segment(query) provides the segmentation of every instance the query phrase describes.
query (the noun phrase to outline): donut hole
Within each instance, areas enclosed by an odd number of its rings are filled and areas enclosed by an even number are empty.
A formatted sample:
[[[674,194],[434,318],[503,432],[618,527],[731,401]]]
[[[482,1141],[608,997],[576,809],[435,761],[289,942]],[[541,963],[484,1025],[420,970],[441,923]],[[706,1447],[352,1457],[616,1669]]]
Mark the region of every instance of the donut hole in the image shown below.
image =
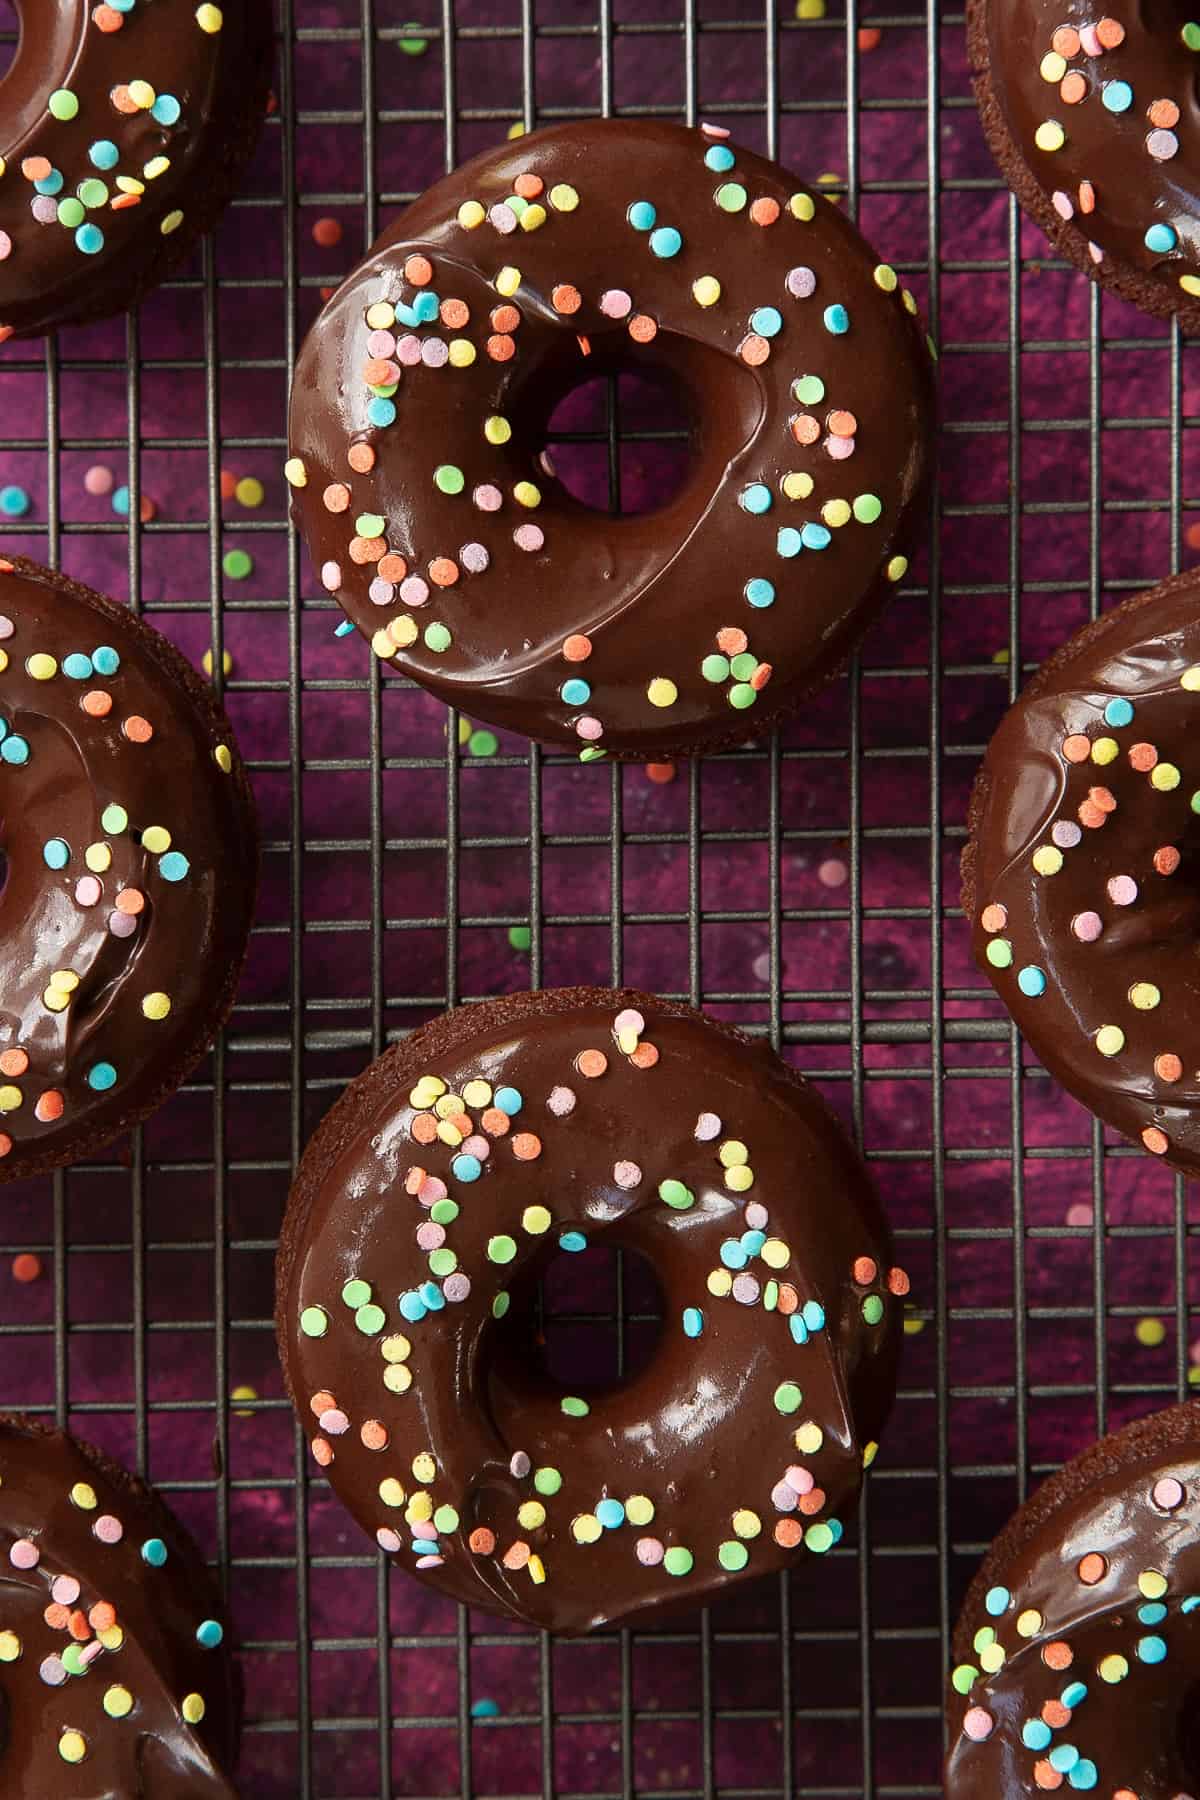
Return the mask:
[[[512,1285],[509,1311],[496,1328],[495,1358],[518,1382],[565,1394],[597,1393],[625,1387],[647,1368],[654,1357],[663,1326],[663,1294],[652,1264],[636,1250],[596,1245],[575,1253],[557,1252]]]
[[[584,508],[611,515],[638,515],[664,508],[686,487],[696,467],[694,418],[682,386],[669,369],[652,367],[635,372],[611,372],[578,379],[554,404],[541,433],[558,482]]]

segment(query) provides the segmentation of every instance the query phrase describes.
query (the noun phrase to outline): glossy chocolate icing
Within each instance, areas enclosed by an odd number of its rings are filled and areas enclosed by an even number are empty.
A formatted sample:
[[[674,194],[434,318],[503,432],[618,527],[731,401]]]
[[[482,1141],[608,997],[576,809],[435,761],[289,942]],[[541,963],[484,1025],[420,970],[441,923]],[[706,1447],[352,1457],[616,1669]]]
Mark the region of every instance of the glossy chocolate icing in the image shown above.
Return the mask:
[[[1200,34],[1191,0],[1123,0],[1111,9],[1079,0],[975,0],[974,57],[1018,155],[1052,211],[1045,223],[1057,240],[1069,240],[1102,279],[1110,263],[1127,268],[1147,286],[1129,297],[1195,313],[1200,289]],[[1066,138],[1059,148],[1040,148],[1035,136],[1040,127],[1058,125]],[[1185,25],[1196,34],[1195,48],[1184,40]]]
[[[954,1640],[959,1665],[949,1695],[950,1749],[945,1772],[945,1800],[1012,1800],[1049,1791],[1092,1791],[1105,1800],[1189,1800],[1200,1791],[1200,1735],[1197,1731],[1197,1684],[1200,1680],[1200,1418],[1191,1404],[1150,1419],[1096,1446],[1050,1482],[1014,1520],[993,1549],[970,1595]]]
[[[230,1004],[247,942],[256,887],[257,845],[253,803],[228,722],[195,672],[166,640],[116,604],[22,559],[0,559],[0,829],[7,869],[0,910],[0,1181],[77,1158],[135,1121],[166,1097],[206,1048]],[[139,834],[157,826],[148,845]]]
[[[1171,581],[1085,630],[1046,666],[1002,722],[988,750],[974,804],[963,901],[973,922],[975,953],[1037,1055],[1056,1078],[1102,1119],[1190,1175],[1200,1172],[1200,1007],[1197,1000],[1197,928],[1200,923],[1200,770],[1195,749],[1200,718],[1200,582],[1188,575]]]
[[[0,339],[34,334],[120,310],[184,255],[197,231],[207,228],[226,198],[235,173],[254,148],[263,114],[272,38],[271,9],[266,0],[224,0],[220,7],[189,0],[133,0],[117,8],[87,0],[15,0],[21,30],[16,56],[0,87]]]
[[[552,128],[487,152],[433,187],[388,230],[318,318],[301,352],[291,404],[293,514],[324,584],[386,662],[478,719],[576,750],[642,757],[745,739],[837,670],[904,571],[931,457],[932,382],[913,301],[834,205],[761,158],[700,131],[645,121],[590,121]],[[540,463],[547,420],[562,393],[609,369],[661,370],[675,378],[695,413],[694,462],[682,491],[651,515],[611,517],[583,507]],[[544,185],[518,223],[506,200],[531,176]],[[396,389],[383,402],[363,380],[368,358]],[[432,294],[452,303],[449,321],[419,322]],[[382,306],[398,309],[393,329],[371,332],[367,311]],[[461,493],[442,492],[433,477],[446,464],[465,478]],[[655,233],[630,223],[629,208],[650,201]],[[483,222],[470,229],[459,221],[461,205],[476,203]],[[484,438],[485,419],[512,430],[502,444]],[[713,662],[727,651],[747,659],[732,675]],[[414,255],[431,265],[428,284],[413,285]],[[572,660],[563,645],[581,635],[587,660]],[[522,482],[542,496],[530,510],[516,496]]]
[[[89,1446],[26,1419],[0,1415],[0,1792],[27,1800],[237,1800],[230,1777],[236,1746],[237,1704],[223,1608],[197,1548],[156,1496]]]
[[[766,1049],[684,1007],[637,994],[577,988],[512,997],[448,1015],[371,1066],[339,1102],[304,1155],[285,1224],[279,1263],[277,1323],[287,1382],[319,1461],[355,1519],[405,1566],[456,1599],[572,1634],[665,1607],[693,1606],[736,1579],[781,1569],[836,1542],[893,1397],[905,1275],[890,1265],[888,1230],[865,1168],[821,1098]],[[662,1284],[664,1325],[652,1362],[625,1385],[590,1395],[587,1417],[569,1416],[561,1389],[531,1370],[528,1349],[493,1322],[496,1297],[529,1283],[558,1252],[563,1234],[647,1257]],[[489,1147],[476,1180],[456,1173],[457,1148],[436,1138],[420,1079],[433,1072],[470,1107],[472,1150]],[[583,1052],[601,1052],[607,1067],[589,1077],[576,1062]],[[686,1335],[685,1309],[697,1309],[701,1335]],[[691,1569],[673,1573],[680,1548],[690,1553]],[[615,1500],[630,1511],[605,1522]]]

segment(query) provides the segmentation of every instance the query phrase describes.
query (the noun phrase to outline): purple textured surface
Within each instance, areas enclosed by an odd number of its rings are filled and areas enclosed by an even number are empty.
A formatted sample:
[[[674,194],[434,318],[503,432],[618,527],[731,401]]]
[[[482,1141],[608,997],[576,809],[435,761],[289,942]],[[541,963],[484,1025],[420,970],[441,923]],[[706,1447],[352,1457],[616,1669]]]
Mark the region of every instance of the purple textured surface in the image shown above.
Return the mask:
[[[1197,480],[1194,433],[1200,378],[1194,349],[1050,262],[999,186],[968,98],[961,15],[918,10],[798,22],[748,0],[528,0],[283,0],[277,110],[241,199],[184,280],[149,299],[138,317],[0,350],[0,481],[29,489],[29,517],[0,521],[0,545],[49,560],[138,607],[197,660],[212,645],[234,657],[225,695],[258,791],[267,846],[260,920],[230,1031],[199,1077],[117,1153],[51,1180],[0,1191],[0,1402],[54,1413],[155,1479],[223,1566],[243,1641],[248,1710],[240,1777],[247,1796],[622,1794],[936,1795],[944,1646],[955,1603],[986,1541],[1031,1482],[1108,1426],[1187,1391],[1191,1196],[1148,1158],[1104,1143],[1087,1117],[1025,1060],[969,957],[955,876],[969,784],[985,738],[1025,670],[1096,609],[1178,567]],[[335,640],[333,612],[287,531],[281,467],[289,359],[320,298],[409,195],[524,116],[527,124],[610,107],[682,116],[689,103],[808,177],[836,176],[869,235],[921,296],[942,351],[945,434],[935,553],[919,560],[857,667],[770,746],[714,760],[659,785],[637,768],[578,767],[504,738],[496,755],[448,754],[442,707],[377,671],[358,639]],[[901,1395],[860,1522],[840,1550],[782,1587],[752,1587],[667,1632],[558,1645],[456,1612],[379,1563],[300,1456],[270,1330],[272,1251],[294,1155],[335,1092],[386,1040],[452,1001],[530,984],[613,979],[676,993],[778,1035],[862,1138],[892,1213],[914,1292]],[[621,452],[627,498],[652,496],[678,452],[635,437]],[[154,520],[133,528],[82,485],[94,463],[156,502]],[[219,501],[219,468],[263,480],[262,508]],[[26,1248],[42,1257],[39,1282],[12,1281],[7,1257]],[[562,452],[578,484],[598,479],[595,450]],[[342,222],[340,247],[320,249],[310,231],[321,216]],[[612,1305],[613,1276],[562,1303]],[[224,551],[253,555],[247,580],[221,575]],[[1167,1326],[1158,1349],[1134,1337],[1143,1314]],[[428,30],[423,56],[401,47],[414,13]],[[532,951],[510,947],[512,925],[532,926]],[[856,27],[875,23],[879,44],[858,52]]]

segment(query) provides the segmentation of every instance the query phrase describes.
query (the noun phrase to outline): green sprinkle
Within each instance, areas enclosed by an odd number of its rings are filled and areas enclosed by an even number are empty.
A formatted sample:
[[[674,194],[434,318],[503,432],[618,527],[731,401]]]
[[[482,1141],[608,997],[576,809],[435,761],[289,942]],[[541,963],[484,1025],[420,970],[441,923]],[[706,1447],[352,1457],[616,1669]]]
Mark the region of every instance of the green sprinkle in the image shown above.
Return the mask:
[[[72,1643],[65,1648],[62,1654],[61,1660],[68,1673],[74,1675],[82,1675],[88,1665],[81,1662],[83,1646],[78,1644]]]
[[[366,1280],[356,1278],[347,1281],[342,1290],[342,1300],[348,1307],[355,1308],[361,1307],[370,1301],[372,1293],[370,1284]]]
[[[551,1496],[558,1493],[562,1485],[562,1476],[558,1469],[551,1466],[544,1466],[535,1470],[533,1476],[533,1484],[537,1492],[545,1496]]]
[[[1190,808],[1193,813],[1200,814],[1200,789],[1192,793],[1190,800]]]
[[[855,517],[859,522],[869,524],[876,522],[882,514],[883,509],[882,502],[875,494],[865,493],[858,496],[853,500],[852,509]]]
[[[516,1255],[517,1247],[515,1240],[507,1234],[499,1234],[490,1238],[487,1245],[487,1256],[489,1261],[499,1264],[509,1264]],[[507,1309],[507,1296],[506,1301],[505,1311]],[[500,1312],[497,1317],[503,1316]]]
[[[796,399],[803,404],[811,405],[819,403],[825,396],[825,384],[820,377],[813,375],[806,375],[793,382],[793,393]]]
[[[381,515],[370,513],[365,513],[358,516],[355,522],[355,532],[362,538],[375,538],[382,537],[385,532],[385,521]]]
[[[423,635],[425,644],[430,650],[440,654],[450,647],[452,640],[452,635],[446,624],[439,622],[435,622],[427,626]]]
[[[498,739],[494,733],[485,729],[476,729],[471,732],[467,740],[468,752],[473,756],[485,758],[495,755],[499,747]]]
[[[674,1210],[687,1210],[695,1203],[695,1197],[692,1191],[681,1182],[673,1178],[669,1178],[660,1183],[658,1193],[663,1202]]]
[[[730,703],[735,709],[744,710],[753,705],[757,698],[756,690],[747,683],[739,683],[730,690],[728,697]]]
[[[870,1295],[862,1303],[862,1314],[867,1324],[873,1326],[879,1324],[883,1317],[884,1311],[884,1303],[879,1295]]]
[[[465,477],[463,471],[455,465],[444,464],[438,466],[434,474],[435,485],[445,494],[456,495],[463,491],[465,484]]]
[[[728,1540],[721,1543],[718,1549],[718,1560],[722,1568],[732,1571],[737,1571],[744,1568],[749,1559],[749,1552],[744,1544],[736,1540]]]
[[[803,1397],[801,1389],[793,1382],[787,1381],[782,1383],[776,1388],[773,1397],[775,1407],[781,1413],[787,1415],[793,1414],[802,1405]]]
[[[716,191],[715,198],[717,205],[726,212],[733,213],[741,211],[747,204],[747,191],[740,183],[730,182],[721,185]]]
[[[92,177],[80,182],[77,192],[79,199],[87,209],[94,210],[104,206],[110,197],[108,187],[102,180]]]
[[[250,575],[254,567],[253,559],[249,553],[241,549],[233,549],[226,552],[222,560],[222,567],[225,574],[230,580],[242,580]]]
[[[372,1302],[358,1308],[355,1314],[355,1323],[358,1330],[365,1335],[376,1335],[383,1329],[386,1322],[386,1316],[382,1308]]]
[[[428,1264],[431,1274],[439,1278],[443,1278],[453,1272],[457,1266],[458,1259],[454,1251],[442,1246],[429,1254]]]
[[[77,116],[79,109],[79,102],[77,97],[71,90],[63,88],[54,91],[49,97],[48,104],[49,110],[54,118],[61,121],[70,121]]]
[[[728,679],[730,672],[729,660],[725,656],[714,653],[705,657],[701,664],[701,672],[704,679],[712,684],[718,684]]]
[[[458,1203],[448,1197],[435,1202],[430,1210],[430,1217],[433,1222],[443,1225],[451,1223],[457,1218],[459,1211]]]
[[[808,1528],[805,1539],[808,1548],[818,1554],[823,1554],[831,1548],[834,1542],[834,1535],[829,1525],[822,1521]]]
[[[730,663],[730,671],[735,680],[742,682],[748,681],[758,665],[758,660],[752,653],[744,652],[735,656]]]
[[[964,1696],[969,1693],[974,1683],[979,1677],[979,1670],[970,1664],[960,1664],[954,1670],[951,1677],[952,1685],[957,1693]]]
[[[666,1552],[663,1561],[667,1573],[673,1576],[684,1576],[692,1570],[694,1561],[691,1551],[682,1546],[672,1546]]]
[[[328,1316],[324,1308],[315,1305],[304,1308],[300,1316],[300,1328],[305,1335],[315,1338],[323,1337],[328,1329]]]
[[[606,755],[605,749],[597,745],[587,745],[580,751],[579,758],[580,763],[589,763],[603,759]]]
[[[85,210],[81,201],[74,197],[67,197],[58,203],[57,214],[58,222],[67,228],[73,229],[82,224],[85,216]]]
[[[399,40],[399,47],[401,52],[409,56],[417,56],[425,54],[429,46],[426,37],[404,37]],[[409,31],[425,29],[417,22],[408,22],[401,28]]]
[[[101,827],[105,832],[114,834],[123,832],[127,827],[129,822],[126,810],[118,804],[112,802],[104,808],[101,817]]]
[[[990,965],[999,969],[1007,968],[1012,965],[1013,957],[1012,944],[1008,940],[1001,938],[992,938],[987,945],[985,954]]]
[[[516,925],[508,928],[508,940],[512,949],[519,951],[528,951],[531,946],[532,936],[531,927]]]
[[[447,1534],[456,1530],[459,1524],[459,1515],[456,1509],[450,1504],[444,1504],[437,1507],[433,1515],[433,1524],[439,1533]]]
[[[766,1283],[763,1293],[763,1301],[764,1309],[770,1312],[776,1309],[778,1301],[779,1285],[776,1280],[771,1279]]]
[[[1181,36],[1185,47],[1193,51],[1200,51],[1200,23],[1188,22],[1182,27]]]
[[[567,1417],[582,1418],[587,1416],[590,1410],[588,1403],[578,1396],[564,1396],[561,1402],[561,1410]]]
[[[510,1304],[510,1295],[505,1291],[499,1291],[492,1301],[492,1314],[495,1319],[500,1320],[507,1314]]]

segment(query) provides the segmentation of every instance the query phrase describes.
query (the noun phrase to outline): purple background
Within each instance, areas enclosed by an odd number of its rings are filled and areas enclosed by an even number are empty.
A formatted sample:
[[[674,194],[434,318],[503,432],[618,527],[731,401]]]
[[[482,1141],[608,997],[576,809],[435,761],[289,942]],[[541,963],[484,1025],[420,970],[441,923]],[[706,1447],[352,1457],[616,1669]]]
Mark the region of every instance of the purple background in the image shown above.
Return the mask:
[[[877,13],[878,46],[847,55],[870,11],[767,29],[754,1],[530,0],[526,36],[518,0],[296,0],[284,10],[275,113],[241,198],[185,278],[126,320],[0,351],[0,478],[31,490],[30,517],[0,526],[0,546],[42,557],[136,605],[196,659],[219,638],[235,659],[225,697],[255,777],[267,844],[262,905],[245,982],[222,1049],[140,1135],[101,1161],[0,1197],[0,1403],[53,1411],[157,1480],[223,1565],[246,1655],[243,1791],[250,1797],[654,1793],[937,1794],[944,1633],[981,1548],[1029,1483],[1109,1424],[1187,1391],[1189,1201],[1161,1166],[1110,1145],[1036,1067],[1017,1083],[1020,1052],[970,961],[955,877],[968,787],[982,746],[1019,676],[1097,607],[1185,563],[1199,378],[1193,349],[1051,262],[998,183],[970,103],[959,14]],[[281,466],[289,358],[320,301],[385,220],[447,165],[527,122],[614,107],[682,116],[692,37],[699,112],[806,174],[851,182],[864,229],[927,303],[943,356],[944,434],[937,556],[921,557],[854,674],[807,708],[778,744],[714,760],[657,785],[638,768],[578,767],[504,738],[498,756],[446,755],[447,713],[434,701],[377,671],[359,639],[345,639],[286,526]],[[299,1452],[270,1330],[272,1249],[295,1153],[334,1094],[385,1040],[454,1000],[530,984],[620,979],[702,1000],[720,1014],[784,1032],[790,1057],[816,1076],[870,1153],[913,1276],[913,1317],[896,1414],[872,1480],[869,1512],[843,1548],[781,1589],[753,1586],[663,1634],[557,1644],[464,1616],[398,1574],[390,1581]],[[82,484],[96,462],[154,498],[155,520],[133,530]],[[628,494],[644,501],[677,454],[635,439],[622,454]],[[264,481],[261,509],[214,503],[218,467]],[[611,1304],[611,1273],[579,1274],[563,1302]],[[31,1247],[43,1258],[40,1282],[12,1281],[7,1256]],[[223,580],[219,558],[230,547],[252,552],[249,580]],[[419,14],[429,31],[426,55],[404,54],[400,27]],[[310,227],[330,215],[345,227],[339,248],[319,249]],[[1143,1314],[1168,1326],[1160,1349],[1134,1339]],[[586,486],[596,459],[577,449],[559,459]],[[534,924],[533,954],[509,946],[508,926]],[[469,1722],[477,1701],[495,1701],[499,1719]],[[632,423],[662,423],[633,396]]]

